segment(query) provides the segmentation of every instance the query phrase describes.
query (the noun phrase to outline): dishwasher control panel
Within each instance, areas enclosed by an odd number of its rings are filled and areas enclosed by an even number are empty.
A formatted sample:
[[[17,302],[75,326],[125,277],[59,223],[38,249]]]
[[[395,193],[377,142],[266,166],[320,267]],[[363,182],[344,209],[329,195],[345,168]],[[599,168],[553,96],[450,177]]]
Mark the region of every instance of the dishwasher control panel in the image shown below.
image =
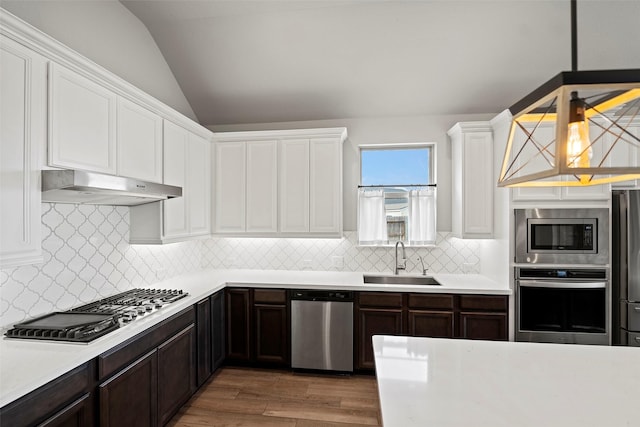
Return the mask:
[[[354,300],[354,296],[352,291],[317,290],[293,290],[290,294],[291,300],[323,301],[341,301],[350,302]]]

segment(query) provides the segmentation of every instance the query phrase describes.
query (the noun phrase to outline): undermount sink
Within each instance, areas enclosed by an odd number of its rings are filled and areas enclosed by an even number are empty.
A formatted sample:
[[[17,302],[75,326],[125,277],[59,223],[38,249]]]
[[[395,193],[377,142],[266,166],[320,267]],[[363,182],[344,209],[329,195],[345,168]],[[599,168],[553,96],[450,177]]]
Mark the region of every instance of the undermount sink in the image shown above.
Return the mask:
[[[379,284],[413,285],[441,286],[441,284],[432,277],[424,276],[399,276],[377,275],[363,275],[364,283]]]

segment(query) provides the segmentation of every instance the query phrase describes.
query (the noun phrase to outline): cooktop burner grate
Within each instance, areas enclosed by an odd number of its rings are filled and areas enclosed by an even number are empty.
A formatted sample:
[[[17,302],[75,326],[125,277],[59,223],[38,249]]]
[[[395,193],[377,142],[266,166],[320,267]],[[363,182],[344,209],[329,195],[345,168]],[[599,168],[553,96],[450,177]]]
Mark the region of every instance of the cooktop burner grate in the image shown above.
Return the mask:
[[[16,325],[5,333],[6,337],[11,338],[62,341],[87,343],[141,317],[161,309],[166,305],[188,296],[183,290],[133,289],[67,311],[48,314]]]

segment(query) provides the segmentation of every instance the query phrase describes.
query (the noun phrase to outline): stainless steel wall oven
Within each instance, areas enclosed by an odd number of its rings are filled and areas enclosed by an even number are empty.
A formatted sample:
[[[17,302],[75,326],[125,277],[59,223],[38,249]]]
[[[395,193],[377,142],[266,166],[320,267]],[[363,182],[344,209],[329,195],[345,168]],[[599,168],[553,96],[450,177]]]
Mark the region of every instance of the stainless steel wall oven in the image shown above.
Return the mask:
[[[607,268],[569,268],[516,268],[516,341],[522,341],[609,345],[611,340],[610,327],[610,288]]]

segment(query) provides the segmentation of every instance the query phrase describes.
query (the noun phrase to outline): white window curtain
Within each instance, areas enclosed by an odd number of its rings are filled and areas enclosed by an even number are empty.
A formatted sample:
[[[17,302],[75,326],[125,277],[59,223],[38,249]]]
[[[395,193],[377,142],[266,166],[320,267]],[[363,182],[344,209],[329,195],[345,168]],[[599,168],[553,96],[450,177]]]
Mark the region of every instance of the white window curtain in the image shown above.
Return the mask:
[[[435,245],[436,241],[436,188],[426,188],[425,189],[411,190],[409,194],[408,213],[408,231],[409,243],[413,245]]]
[[[358,239],[360,244],[368,245],[388,243],[385,205],[384,190],[371,190],[359,189],[358,194]]]

